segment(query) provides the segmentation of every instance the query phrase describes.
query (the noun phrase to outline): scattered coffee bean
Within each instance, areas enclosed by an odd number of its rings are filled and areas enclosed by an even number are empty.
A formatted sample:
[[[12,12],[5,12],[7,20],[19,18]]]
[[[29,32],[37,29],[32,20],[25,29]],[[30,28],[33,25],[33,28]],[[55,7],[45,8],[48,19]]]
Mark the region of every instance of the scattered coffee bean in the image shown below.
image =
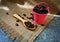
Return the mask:
[[[31,15],[33,15],[32,12]]]
[[[32,19],[32,17],[27,17],[28,19]]]
[[[26,16],[26,14],[23,14],[23,16]]]
[[[20,15],[19,16],[23,19],[25,18]]]
[[[19,22],[18,18],[16,22]]]
[[[28,16],[27,19],[29,18]]]
[[[18,16],[22,17],[21,16],[21,15],[18,14]]]
[[[29,19],[31,19],[31,17],[26,17]]]
[[[8,15],[9,15],[9,13],[5,13]]]
[[[27,17],[27,19],[31,19],[34,20],[33,16],[31,17]]]
[[[41,26],[44,26],[44,24],[41,24]]]
[[[18,26],[20,25],[16,23],[16,26]]]
[[[60,15],[60,12],[57,12],[56,15]]]
[[[20,17],[23,19],[24,19],[24,17]]]
[[[34,24],[32,24],[32,23],[28,21],[29,22],[25,22],[25,25],[29,28],[34,28]]]

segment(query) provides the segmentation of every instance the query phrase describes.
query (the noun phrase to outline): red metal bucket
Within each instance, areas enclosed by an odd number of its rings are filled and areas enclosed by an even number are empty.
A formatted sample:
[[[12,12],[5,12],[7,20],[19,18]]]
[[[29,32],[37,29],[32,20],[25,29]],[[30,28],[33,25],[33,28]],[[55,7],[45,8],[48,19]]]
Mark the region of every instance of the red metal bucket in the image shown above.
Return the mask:
[[[34,17],[34,23],[37,24],[44,24],[45,18],[46,20],[47,13],[43,14],[38,13],[32,10],[32,13]],[[47,4],[45,2],[41,2],[37,4],[37,5],[41,5],[45,6],[47,11],[49,12],[49,8]],[[34,6],[33,10],[35,8]],[[36,6],[36,5],[35,5],[35,6]]]

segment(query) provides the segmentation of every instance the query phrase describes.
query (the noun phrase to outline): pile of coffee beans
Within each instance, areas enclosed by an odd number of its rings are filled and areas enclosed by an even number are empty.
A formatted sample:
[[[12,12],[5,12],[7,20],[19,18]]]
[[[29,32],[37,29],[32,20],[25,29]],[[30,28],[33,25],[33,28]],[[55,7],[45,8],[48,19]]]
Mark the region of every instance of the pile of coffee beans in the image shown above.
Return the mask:
[[[34,28],[34,24],[32,24],[32,23],[28,21],[29,22],[25,22],[25,25],[29,28]]]
[[[48,11],[45,6],[41,5],[38,5],[34,7],[33,11],[37,12],[35,13],[43,14],[47,14],[48,12]]]

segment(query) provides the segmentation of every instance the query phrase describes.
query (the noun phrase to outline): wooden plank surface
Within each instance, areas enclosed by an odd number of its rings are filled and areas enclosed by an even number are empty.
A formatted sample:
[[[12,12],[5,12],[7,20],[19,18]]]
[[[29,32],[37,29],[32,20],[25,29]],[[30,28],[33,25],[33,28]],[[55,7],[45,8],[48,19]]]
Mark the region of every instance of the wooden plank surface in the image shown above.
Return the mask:
[[[29,42],[33,42],[36,37],[41,33],[48,24],[54,17],[51,15],[47,16],[45,23],[45,26],[38,25],[37,29],[35,31],[31,31],[24,27],[22,23],[21,24],[21,20],[20,22],[16,22],[17,18],[16,20],[13,16],[13,14],[18,14],[22,16],[23,17],[24,17],[24,19],[28,20],[33,22],[34,21],[26,18],[31,16],[31,9],[20,8],[16,6],[15,7],[12,11],[10,11],[8,16],[4,10],[0,10],[0,25],[3,25],[1,26],[5,28],[2,28],[9,37],[10,38],[12,39],[10,40],[14,40],[14,39],[21,42],[26,42],[24,41]],[[27,17],[26,17],[22,15],[25,14],[26,14]],[[16,23],[20,25],[18,26],[16,26]],[[18,33],[17,34],[17,35],[14,34]]]

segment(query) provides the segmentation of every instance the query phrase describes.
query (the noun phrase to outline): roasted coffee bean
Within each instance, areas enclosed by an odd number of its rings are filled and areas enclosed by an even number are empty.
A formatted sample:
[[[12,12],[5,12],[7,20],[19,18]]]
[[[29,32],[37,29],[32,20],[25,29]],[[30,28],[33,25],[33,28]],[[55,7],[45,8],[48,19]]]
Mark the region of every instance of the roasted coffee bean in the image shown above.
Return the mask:
[[[31,15],[33,15],[32,12]]]
[[[20,17],[23,19],[24,19],[24,17]]]
[[[28,19],[32,19],[32,17],[28,17]]]
[[[18,16],[22,17],[21,16],[21,15],[18,14]]]
[[[32,19],[33,21],[33,17],[27,17],[27,19]]]
[[[42,9],[46,9],[46,7],[42,5],[38,5],[38,8],[44,10]]]
[[[23,19],[25,18],[20,15],[19,16]]]
[[[20,25],[16,23],[15,25],[18,26]]]
[[[29,22],[25,22],[25,25],[29,28],[34,28],[34,24],[32,24],[32,23],[28,21]]]
[[[57,12],[56,15],[60,15],[60,12]]]
[[[44,24],[41,24],[41,26],[44,26]]]
[[[9,15],[9,13],[5,13],[8,15]]]
[[[18,18],[16,22],[19,22]]]
[[[26,14],[23,14],[23,16],[26,16]]]
[[[34,20],[34,16],[32,14],[32,17],[27,17],[27,19],[31,19]]]
[[[26,18],[29,19],[29,17]]]

